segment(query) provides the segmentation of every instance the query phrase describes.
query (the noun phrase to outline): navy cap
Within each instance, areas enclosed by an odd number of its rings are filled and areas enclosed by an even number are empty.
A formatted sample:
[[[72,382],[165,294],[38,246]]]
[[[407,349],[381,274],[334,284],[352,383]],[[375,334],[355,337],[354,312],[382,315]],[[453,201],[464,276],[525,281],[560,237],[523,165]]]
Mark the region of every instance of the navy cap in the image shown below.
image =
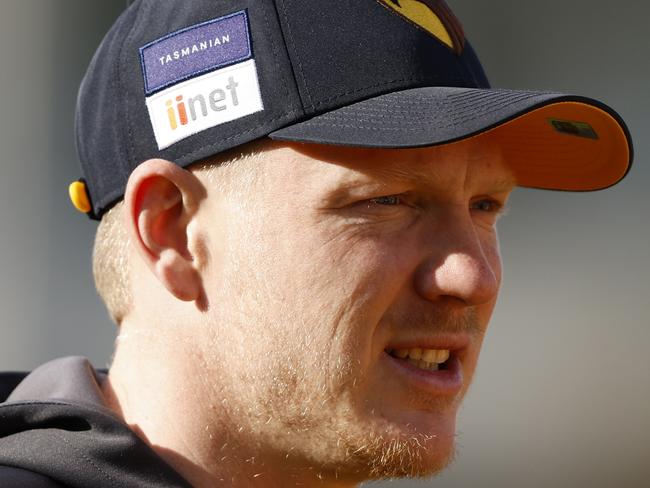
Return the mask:
[[[482,134],[496,138],[520,185],[539,188],[584,191],[612,186],[626,175],[632,162],[632,141],[624,122],[614,110],[594,99],[557,93],[491,89],[480,62],[451,10],[440,0],[219,0],[137,0],[120,16],[97,50],[80,88],[76,117],[76,140],[84,177],[73,192],[77,207],[96,220],[123,196],[128,176],[139,163],[151,158],[166,158],[182,167],[264,136],[279,140],[383,148],[405,148],[446,144]]]

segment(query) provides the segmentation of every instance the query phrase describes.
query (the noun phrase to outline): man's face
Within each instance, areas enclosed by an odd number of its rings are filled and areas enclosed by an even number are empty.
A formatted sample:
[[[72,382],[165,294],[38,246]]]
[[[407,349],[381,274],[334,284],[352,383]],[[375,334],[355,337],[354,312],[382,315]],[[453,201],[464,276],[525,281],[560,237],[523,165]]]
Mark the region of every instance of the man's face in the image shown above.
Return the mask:
[[[208,242],[209,264],[204,273],[208,309],[200,343],[216,415],[231,434],[228,439],[277,462],[351,480],[404,476],[426,476],[441,470],[453,456],[456,412],[471,381],[488,321],[493,311],[501,279],[501,267],[495,222],[513,186],[511,173],[483,138],[446,147],[399,150],[352,149],[312,145],[276,145],[256,168],[256,177],[237,192],[222,194],[214,187],[209,188],[206,207],[200,217]],[[394,356],[414,348],[449,350],[450,358],[439,371],[424,371]]]

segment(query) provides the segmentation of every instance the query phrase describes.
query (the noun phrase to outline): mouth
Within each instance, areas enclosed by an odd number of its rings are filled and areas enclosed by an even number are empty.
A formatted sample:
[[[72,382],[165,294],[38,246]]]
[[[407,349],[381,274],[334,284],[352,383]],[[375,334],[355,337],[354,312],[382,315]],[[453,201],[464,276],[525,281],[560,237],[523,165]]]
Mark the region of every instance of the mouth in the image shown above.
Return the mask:
[[[458,394],[462,389],[464,382],[462,364],[463,348],[436,349],[423,347],[389,347],[384,350],[383,358],[392,372],[397,375],[408,384],[429,394],[440,396],[453,396]]]
[[[420,369],[431,371],[448,370],[448,361],[451,355],[450,350],[446,349],[443,350],[415,348],[409,349],[388,349],[384,352],[395,358],[408,361],[412,365]]]

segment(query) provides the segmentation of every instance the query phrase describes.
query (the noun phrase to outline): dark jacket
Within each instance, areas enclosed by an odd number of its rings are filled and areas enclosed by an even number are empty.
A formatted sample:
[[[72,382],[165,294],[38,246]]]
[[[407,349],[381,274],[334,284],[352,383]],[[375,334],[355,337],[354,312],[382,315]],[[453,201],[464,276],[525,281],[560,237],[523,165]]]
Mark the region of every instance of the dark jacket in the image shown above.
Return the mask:
[[[107,373],[96,371],[84,357],[68,357],[49,362],[30,373],[0,373],[0,488],[37,488],[74,487],[78,488],[179,487],[187,488],[191,486],[108,409],[101,393],[100,385]]]

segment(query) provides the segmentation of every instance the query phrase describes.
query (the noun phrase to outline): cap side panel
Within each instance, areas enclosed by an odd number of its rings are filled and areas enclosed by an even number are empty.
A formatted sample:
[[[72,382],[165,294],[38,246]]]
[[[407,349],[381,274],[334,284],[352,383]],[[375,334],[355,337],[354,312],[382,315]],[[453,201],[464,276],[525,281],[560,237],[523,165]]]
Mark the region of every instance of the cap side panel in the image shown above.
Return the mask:
[[[471,44],[466,41],[463,53],[467,61],[462,66],[467,77],[473,80],[474,82],[473,86],[483,89],[487,89],[491,88],[488,77],[486,74],[484,69],[479,60],[475,50]]]
[[[297,99],[297,85],[295,79],[295,75],[291,67],[290,62],[285,62],[283,66],[279,60],[289,60],[289,54],[286,48],[286,43],[283,32],[276,5],[272,2],[274,8],[264,9],[264,21],[267,26],[275,25],[279,27],[280,35],[274,35],[269,37],[271,44],[273,64],[277,73],[281,73],[284,81],[281,85],[285,100]],[[293,87],[293,93],[290,93],[290,86]]]
[[[312,102],[307,81],[305,77],[300,57],[298,56],[290,21],[288,15],[286,4],[283,0],[276,0],[275,4],[277,11],[280,16],[280,25],[291,62],[295,79],[300,80],[298,86],[302,101],[302,107],[311,106]]]
[[[459,56],[430,34],[377,1],[331,2],[325,9],[322,2],[314,0],[276,0],[283,15],[281,21],[288,40],[287,44],[303,104],[308,115],[340,107],[360,100],[392,91],[425,86],[437,86],[478,87],[477,80],[484,81],[485,76],[471,48]]]
[[[118,70],[116,78],[116,82],[120,85],[119,93],[124,95],[128,94],[129,90],[128,80],[125,75],[129,69],[128,64],[129,58],[126,52],[126,47],[131,46],[139,27],[145,24],[142,22],[143,12],[149,12],[152,7],[150,0],[141,0],[135,19],[131,29],[126,37],[126,41],[122,45],[119,54]],[[121,108],[123,105],[123,115],[126,128],[125,146],[126,160],[119,162],[125,166],[126,171],[124,171],[125,179],[121,186],[126,184],[126,180],[131,171],[136,167],[139,162],[134,161],[135,145],[133,119],[131,112],[134,108],[131,103],[119,104]]]
[[[113,188],[122,186],[128,175],[128,155],[126,151],[127,140],[125,134],[127,128],[123,127],[120,104],[114,102],[122,94],[117,79],[117,63],[105,63],[104,59],[117,50],[132,27],[134,20],[134,12],[140,5],[134,5],[121,14],[121,15],[102,41],[91,62],[87,73],[83,80],[79,91],[75,124],[77,148],[93,209],[94,215],[101,212],[103,196]]]

